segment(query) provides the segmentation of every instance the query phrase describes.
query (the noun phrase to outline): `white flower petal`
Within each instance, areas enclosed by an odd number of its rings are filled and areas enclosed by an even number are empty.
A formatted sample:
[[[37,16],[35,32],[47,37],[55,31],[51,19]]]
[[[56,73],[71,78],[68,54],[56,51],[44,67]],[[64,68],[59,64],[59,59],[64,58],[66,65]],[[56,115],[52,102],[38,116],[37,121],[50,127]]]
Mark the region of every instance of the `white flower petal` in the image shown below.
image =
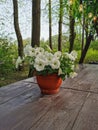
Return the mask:
[[[61,56],[61,52],[59,51],[58,51],[57,52],[56,51],[54,55],[58,60]]]
[[[63,74],[61,67],[60,69],[59,67],[58,74],[59,75]]]
[[[71,78],[73,78],[77,76],[77,73],[75,72],[71,72],[70,75]]]
[[[22,60],[20,56],[19,56],[17,60],[16,61],[16,68],[18,68],[18,67],[22,62]]]
[[[76,59],[77,57],[77,52],[76,51],[72,51],[70,54]]]
[[[37,71],[41,71],[44,70],[45,64],[45,62],[43,60],[36,58],[34,65],[34,66]]]
[[[60,61],[57,59],[53,59],[51,63],[52,70],[53,69],[59,69],[60,65]]]

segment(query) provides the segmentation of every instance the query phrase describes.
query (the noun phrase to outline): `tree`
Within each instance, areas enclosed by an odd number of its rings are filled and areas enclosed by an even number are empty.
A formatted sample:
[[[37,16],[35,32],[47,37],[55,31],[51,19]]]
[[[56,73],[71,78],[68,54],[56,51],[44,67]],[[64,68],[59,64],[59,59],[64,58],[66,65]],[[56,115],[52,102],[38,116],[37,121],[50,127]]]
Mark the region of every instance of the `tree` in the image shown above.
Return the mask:
[[[19,22],[18,17],[18,1],[17,0],[13,0],[13,6],[14,14],[13,12],[14,16],[14,26],[17,38],[18,42],[18,54],[22,59],[23,57],[23,42],[22,37],[19,26],[19,24],[18,20]],[[22,66],[19,66],[19,70],[23,69],[22,68]]]
[[[83,49],[84,49],[85,18],[83,13],[83,19],[82,19],[82,45],[81,45],[81,56],[83,52]],[[87,35],[86,35],[86,39],[87,39]],[[87,31],[86,31],[87,32]],[[86,33],[87,34],[87,33]]]
[[[61,51],[62,50],[61,45],[62,47],[61,43],[62,45],[62,30],[63,16],[63,0],[59,0],[60,5],[59,10],[59,23],[58,36],[58,50]]]
[[[49,45],[52,50],[52,22],[51,9],[51,0],[49,0]]]
[[[83,1],[82,0],[80,1],[81,3],[81,8],[82,6],[81,11],[83,11],[82,8],[84,9],[85,8],[84,4],[86,4],[86,13],[84,15],[87,20],[85,24],[84,22],[85,27],[83,28],[85,28],[86,36],[86,42],[84,48],[82,50],[81,56],[79,62],[80,64],[83,63],[88,50],[91,42],[94,38],[94,35],[96,32],[98,36],[98,31],[97,33],[98,28],[98,16],[97,18],[98,10],[98,4],[96,0],[94,1],[91,0],[83,3]],[[89,33],[88,30],[88,26],[89,28]],[[88,9],[89,7],[89,11]],[[89,26],[88,24],[89,22]]]
[[[72,9],[70,5],[69,12],[69,28],[70,32],[69,41],[70,45],[69,50],[69,54],[73,49],[74,41],[75,37],[75,33],[74,29],[75,23],[75,19],[72,15]]]
[[[86,41],[84,46],[83,47],[79,63],[81,63],[79,64],[83,63],[89,47],[91,42],[94,38],[95,33],[97,33],[98,36],[98,4],[97,0],[84,0],[86,1],[82,0],[78,1],[79,0],[70,0],[70,2],[72,5],[72,9],[74,18],[77,18],[77,20],[81,21],[82,18],[83,20],[83,14],[85,18],[85,27],[82,28],[84,28],[86,33],[85,32],[86,36]]]
[[[79,61],[80,64],[83,63],[85,57],[89,47],[92,39],[93,39],[93,35],[90,33],[87,38],[85,46],[82,52],[82,54]]]
[[[39,46],[40,44],[40,5],[41,1],[39,0],[32,0],[32,30],[31,43],[32,47],[36,46],[35,45]]]
[[[32,31],[31,42],[31,46],[34,47],[36,46],[40,46],[40,3],[41,5],[40,0],[32,0]],[[32,68],[30,68],[29,71],[28,77],[32,77],[33,73]]]

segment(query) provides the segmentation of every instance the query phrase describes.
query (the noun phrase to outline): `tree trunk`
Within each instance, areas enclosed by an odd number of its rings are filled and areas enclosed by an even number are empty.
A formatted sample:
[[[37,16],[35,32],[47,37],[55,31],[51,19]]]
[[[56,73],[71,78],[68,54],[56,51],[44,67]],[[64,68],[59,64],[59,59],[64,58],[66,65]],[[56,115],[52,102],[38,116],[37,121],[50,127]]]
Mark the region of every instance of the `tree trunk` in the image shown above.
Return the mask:
[[[70,32],[69,41],[70,45],[69,50],[69,54],[73,49],[73,48],[75,36],[76,35],[74,29],[75,24],[75,20],[73,16],[72,16],[70,12],[70,18],[69,16],[70,22],[70,27],[69,25]]]
[[[83,13],[83,19],[82,23],[83,21],[82,30],[82,42],[81,51],[81,55],[82,55],[84,47],[84,37],[85,25],[85,18]]]
[[[40,8],[41,0],[32,0],[32,32],[31,41],[31,45],[33,48],[36,44],[36,46],[40,46]],[[33,75],[32,67],[31,69],[30,67],[28,77],[32,77]]]
[[[32,0],[32,30],[31,43],[32,47],[36,46],[34,45],[40,46],[40,6],[41,0]]]
[[[52,23],[51,10],[51,0],[49,0],[49,45],[52,50]]]
[[[58,36],[58,50],[61,51],[62,49],[62,29],[63,15],[63,8],[62,3],[63,5],[63,0],[59,0],[60,5],[59,14],[59,23]]]
[[[91,34],[89,34],[87,39],[86,42],[86,43],[81,56],[79,62],[79,64],[82,64],[84,61],[86,55],[89,47],[92,39],[93,39],[93,35]]]
[[[14,17],[14,26],[17,38],[18,42],[18,54],[22,59],[23,57],[23,43],[22,36],[20,30],[18,20],[19,22],[18,17],[18,4],[17,0],[13,0],[13,7],[14,13],[13,11]],[[19,70],[21,70],[23,67],[24,66],[19,66]]]

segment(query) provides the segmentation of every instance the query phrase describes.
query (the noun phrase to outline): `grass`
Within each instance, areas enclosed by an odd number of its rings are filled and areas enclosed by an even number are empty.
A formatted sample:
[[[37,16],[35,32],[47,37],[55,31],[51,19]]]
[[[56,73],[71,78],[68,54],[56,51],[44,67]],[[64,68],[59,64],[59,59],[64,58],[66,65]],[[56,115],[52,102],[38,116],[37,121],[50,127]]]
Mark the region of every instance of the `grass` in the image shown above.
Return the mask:
[[[85,61],[85,63],[94,62],[98,62],[98,50],[90,49],[89,49],[86,56]]]
[[[8,74],[4,75],[0,75],[0,87],[13,83],[24,79],[28,78],[28,69],[26,66],[23,71],[17,71],[11,72]]]
[[[87,63],[93,62],[91,63],[96,62],[94,63],[98,62],[98,50],[93,50],[95,49],[90,48],[87,53],[85,58],[84,63],[89,64]],[[79,62],[80,57],[81,53],[80,49],[78,52],[77,50],[78,54],[77,62]]]

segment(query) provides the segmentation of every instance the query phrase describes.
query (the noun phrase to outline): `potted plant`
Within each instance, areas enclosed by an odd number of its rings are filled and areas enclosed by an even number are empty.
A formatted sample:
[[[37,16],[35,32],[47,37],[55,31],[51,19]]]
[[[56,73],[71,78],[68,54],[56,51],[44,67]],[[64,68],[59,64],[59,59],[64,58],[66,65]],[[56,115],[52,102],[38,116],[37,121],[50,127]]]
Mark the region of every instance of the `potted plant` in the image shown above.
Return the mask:
[[[65,78],[70,77],[76,76],[76,73],[74,72],[75,66],[75,60],[77,57],[77,53],[74,51],[73,50],[70,54],[66,52],[64,52],[56,51],[57,52],[52,51],[47,45],[47,48],[45,49],[41,47],[32,48],[30,45],[28,45],[24,48],[24,52],[25,58],[23,59],[28,59],[26,60],[30,62],[29,63],[32,69],[36,76],[37,81],[42,93],[48,94],[52,94],[57,93],[62,82],[62,80],[65,80]],[[19,57],[16,62],[16,66],[17,68],[20,63],[21,65],[22,60],[20,60],[20,57]]]

